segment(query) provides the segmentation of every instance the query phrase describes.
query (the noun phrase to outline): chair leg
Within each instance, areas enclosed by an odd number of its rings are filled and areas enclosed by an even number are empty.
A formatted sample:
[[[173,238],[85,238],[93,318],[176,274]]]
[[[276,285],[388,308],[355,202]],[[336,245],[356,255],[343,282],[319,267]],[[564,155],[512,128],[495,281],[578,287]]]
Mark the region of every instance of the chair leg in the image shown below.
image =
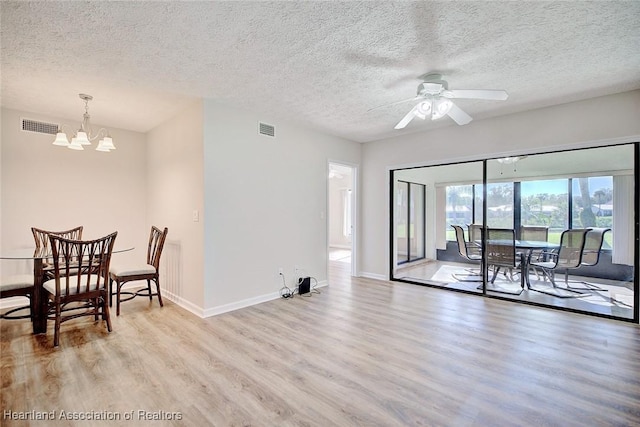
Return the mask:
[[[500,270],[500,266],[495,266],[494,269],[494,273],[491,279],[490,278],[490,283],[494,283],[497,276]]]
[[[113,279],[110,278],[109,281],[108,292],[109,306],[112,307],[113,299],[112,291],[113,285]]]
[[[112,328],[110,316],[110,311],[109,304],[107,304],[107,302],[106,298],[102,300],[102,314],[103,320],[105,320],[107,324],[108,333],[112,331]]]
[[[156,277],[155,282],[157,290],[157,294],[160,306],[163,307],[163,303],[160,288],[159,281],[159,277]]]
[[[150,301],[152,301],[152,297],[151,284],[150,285],[151,281],[152,280],[147,279],[148,293]]]
[[[116,303],[116,313],[118,317],[120,315],[121,295],[121,288],[123,284],[122,284],[118,281],[116,281],[117,288]]]
[[[94,306],[94,321],[98,322],[99,321],[100,309],[100,302],[98,298],[95,298],[93,302]]]
[[[55,313],[54,336],[54,347],[60,346],[59,345],[59,339],[61,323],[61,315],[62,309],[60,301],[56,301],[55,304],[56,305],[55,309]]]

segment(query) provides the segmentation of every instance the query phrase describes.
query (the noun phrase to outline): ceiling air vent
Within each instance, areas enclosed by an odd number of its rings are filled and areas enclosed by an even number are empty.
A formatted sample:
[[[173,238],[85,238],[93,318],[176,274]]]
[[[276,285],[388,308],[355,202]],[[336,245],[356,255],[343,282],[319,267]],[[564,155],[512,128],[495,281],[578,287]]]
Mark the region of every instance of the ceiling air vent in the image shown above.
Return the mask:
[[[58,124],[38,121],[22,118],[21,121],[21,128],[23,131],[27,131],[48,134],[56,135],[58,128]]]
[[[259,134],[268,136],[273,137],[275,137],[275,127],[261,122],[259,122]]]

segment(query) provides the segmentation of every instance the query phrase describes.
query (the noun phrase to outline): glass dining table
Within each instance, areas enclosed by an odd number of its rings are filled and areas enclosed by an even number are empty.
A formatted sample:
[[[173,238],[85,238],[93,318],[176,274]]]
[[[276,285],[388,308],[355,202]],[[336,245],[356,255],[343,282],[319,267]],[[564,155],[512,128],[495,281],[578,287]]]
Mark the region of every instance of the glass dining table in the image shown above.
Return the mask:
[[[0,251],[0,260],[33,260],[34,291],[32,297],[32,305],[34,309],[31,313],[31,317],[33,334],[39,334],[46,333],[47,329],[47,316],[48,306],[43,287],[43,282],[45,270],[45,260],[52,260],[52,255],[49,251],[31,248],[19,248],[17,249],[9,249]],[[125,252],[133,250],[134,246],[113,247],[112,254]]]
[[[502,241],[506,245],[515,245],[515,248],[523,254],[523,260],[524,264],[522,270],[525,273],[524,282],[527,288],[531,288],[529,273],[531,266],[531,257],[534,251],[540,251],[547,252],[556,250],[561,246],[558,244],[545,241],[521,240],[517,239],[513,241],[505,240],[506,241],[495,240],[491,241],[500,245]],[[475,240],[474,243],[479,247],[481,247],[482,240]]]

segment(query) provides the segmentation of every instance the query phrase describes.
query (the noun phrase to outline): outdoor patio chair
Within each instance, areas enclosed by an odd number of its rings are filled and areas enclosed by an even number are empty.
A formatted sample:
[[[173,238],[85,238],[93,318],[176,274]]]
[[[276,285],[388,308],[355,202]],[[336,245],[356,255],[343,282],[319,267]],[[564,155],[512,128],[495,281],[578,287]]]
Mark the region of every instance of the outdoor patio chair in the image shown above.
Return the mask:
[[[466,260],[476,263],[481,263],[482,257],[480,246],[472,241],[468,243],[465,239],[463,227],[456,225],[452,225],[455,231],[456,239],[460,256]],[[478,270],[469,270],[470,274],[466,275],[454,274],[454,278],[459,281],[472,282],[482,282],[482,269]]]
[[[562,232],[560,246],[557,252],[547,253],[548,261],[534,261],[529,264],[533,267],[539,268],[543,274],[545,278],[548,278],[552,286],[542,286],[538,284],[530,288],[533,290],[562,298],[567,298],[585,296],[590,293],[567,287],[559,287],[555,278],[555,273],[559,270],[564,272],[567,269],[573,269],[577,268],[581,265],[587,234],[590,229],[571,229]]]

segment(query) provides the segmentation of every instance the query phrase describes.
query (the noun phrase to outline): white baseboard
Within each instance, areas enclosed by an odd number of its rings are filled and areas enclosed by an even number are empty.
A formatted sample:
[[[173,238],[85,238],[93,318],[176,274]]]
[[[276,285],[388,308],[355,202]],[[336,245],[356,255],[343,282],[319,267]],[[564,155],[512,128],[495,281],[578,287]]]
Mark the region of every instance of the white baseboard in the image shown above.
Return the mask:
[[[173,302],[177,305],[184,309],[201,318],[205,318],[203,308],[200,307],[183,298],[176,295],[166,290],[162,289],[162,295]]]
[[[276,291],[271,293],[249,298],[235,302],[214,307],[208,308],[204,310],[197,308],[202,313],[201,317],[210,317],[248,307],[281,298],[280,292]],[[328,282],[325,280],[317,283],[314,287],[318,288],[327,286]],[[188,310],[196,314],[200,315],[199,313],[193,310]]]
[[[343,244],[330,244],[329,247],[329,249],[334,249],[332,248],[340,249],[344,249],[351,250],[352,248],[352,246],[351,245]]]
[[[374,273],[366,272],[360,272],[360,277],[368,278],[371,279],[387,281],[388,279],[387,275]]]
[[[271,293],[242,300],[214,307],[204,310],[204,317],[209,317],[233,311],[280,298],[279,290]]]

